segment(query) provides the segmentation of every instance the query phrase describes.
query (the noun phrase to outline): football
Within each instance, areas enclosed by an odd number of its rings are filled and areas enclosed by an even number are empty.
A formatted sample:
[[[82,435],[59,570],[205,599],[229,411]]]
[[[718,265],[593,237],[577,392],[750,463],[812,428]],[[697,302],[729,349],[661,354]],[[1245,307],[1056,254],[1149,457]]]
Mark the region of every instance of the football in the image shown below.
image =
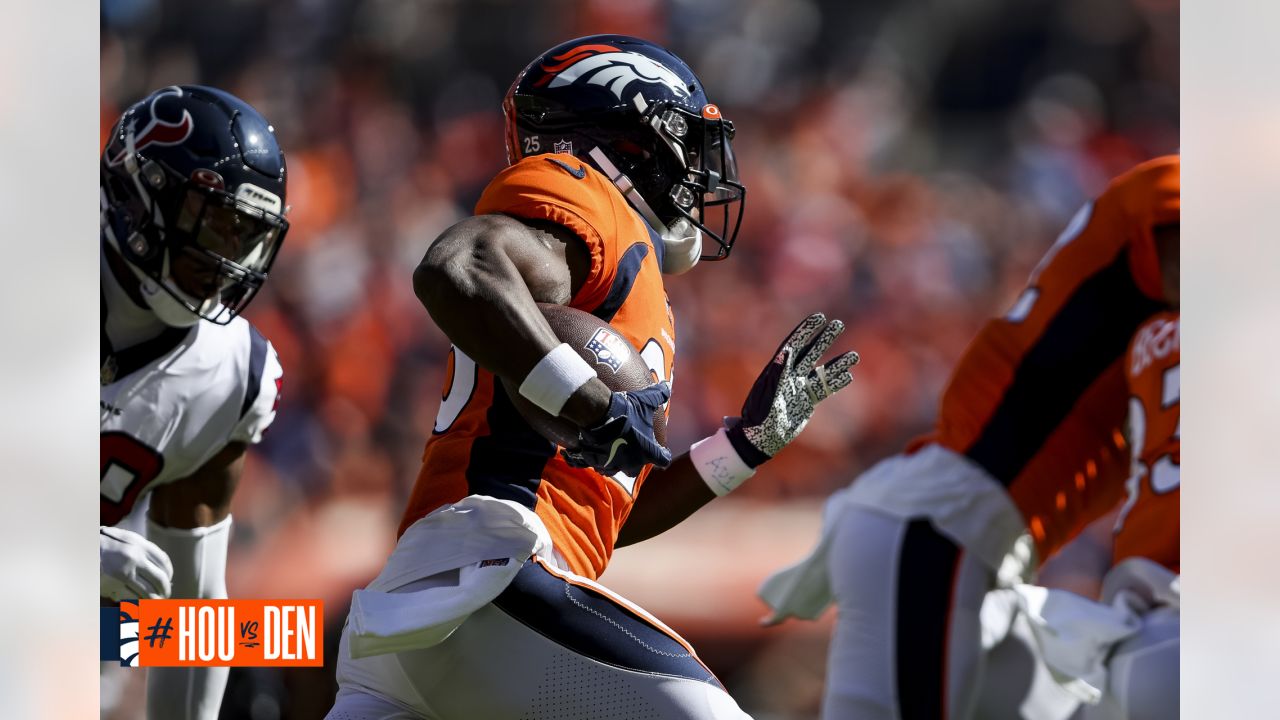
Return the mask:
[[[656,379],[640,355],[628,341],[607,323],[586,312],[560,305],[539,303],[538,306],[556,336],[571,347],[596,370],[597,376],[613,391],[637,390],[651,385]],[[535,431],[556,444],[572,449],[577,446],[578,432],[574,424],[562,418],[550,415],[519,394],[518,383],[510,383],[505,378],[502,382],[507,395],[516,409]],[[666,415],[664,407],[654,412],[654,427],[656,440],[665,445]]]

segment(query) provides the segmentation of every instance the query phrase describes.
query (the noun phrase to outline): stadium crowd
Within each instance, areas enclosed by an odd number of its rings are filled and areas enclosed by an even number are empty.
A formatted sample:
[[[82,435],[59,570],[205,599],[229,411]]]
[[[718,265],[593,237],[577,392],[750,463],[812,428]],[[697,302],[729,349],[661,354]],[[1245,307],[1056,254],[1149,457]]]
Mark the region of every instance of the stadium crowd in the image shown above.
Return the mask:
[[[588,32],[622,32],[660,41],[688,61],[738,130],[735,148],[748,193],[743,229],[731,258],[669,282],[679,346],[669,439],[676,453],[708,433],[737,403],[794,319],[818,309],[849,324],[841,344],[863,355],[853,388],[824,405],[814,426],[760,478],[734,495],[759,500],[819,499],[929,427],[949,368],[985,318],[1004,309],[1070,214],[1112,176],[1144,158],[1174,150],[1178,140],[1178,6],[1176,0],[913,2],[816,0],[557,0],[535,4],[449,0],[291,1],[102,0],[102,134],[127,104],[165,83],[200,82],[235,91],[272,119],[289,160],[290,230],[269,282],[246,316],[276,345],[286,372],[279,416],[252,458],[236,500],[229,582],[233,596],[323,595],[338,626],[351,590],[375,574],[388,549],[438,407],[448,344],[411,293],[410,272],[437,233],[467,214],[487,181],[504,163],[500,101],[515,72],[545,47]]]

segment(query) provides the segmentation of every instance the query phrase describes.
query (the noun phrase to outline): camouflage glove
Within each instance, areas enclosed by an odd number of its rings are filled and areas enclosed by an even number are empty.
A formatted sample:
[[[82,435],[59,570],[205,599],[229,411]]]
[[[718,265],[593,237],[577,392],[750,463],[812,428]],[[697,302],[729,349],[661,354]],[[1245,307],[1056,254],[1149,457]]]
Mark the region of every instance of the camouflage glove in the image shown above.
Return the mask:
[[[851,383],[852,377],[850,369],[860,361],[857,352],[847,352],[820,366],[817,362],[844,330],[844,322],[837,320],[827,321],[823,313],[815,313],[807,318],[790,333],[754,384],[743,405],[741,418],[727,429],[728,439],[743,461],[753,469],[770,459],[795,439],[804,428],[818,403]]]

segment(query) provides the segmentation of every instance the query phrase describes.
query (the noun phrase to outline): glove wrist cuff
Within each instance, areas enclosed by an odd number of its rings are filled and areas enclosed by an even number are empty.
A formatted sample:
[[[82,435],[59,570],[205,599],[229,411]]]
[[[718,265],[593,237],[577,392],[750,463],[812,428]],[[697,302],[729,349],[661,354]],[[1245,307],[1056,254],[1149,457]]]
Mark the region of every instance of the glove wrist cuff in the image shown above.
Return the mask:
[[[611,393],[610,402],[605,414],[597,424],[579,430],[584,436],[593,437],[604,431],[609,425],[620,417],[626,417],[628,408],[625,392],[615,392]]]
[[[690,460],[701,478],[717,496],[726,495],[754,474],[755,470],[743,459],[731,441],[725,429],[721,428],[713,435],[692,445],[689,451]]]
[[[771,459],[771,456],[759,450],[746,436],[743,423],[740,419],[737,423],[727,429],[726,434],[728,440],[744,463],[753,470]]]

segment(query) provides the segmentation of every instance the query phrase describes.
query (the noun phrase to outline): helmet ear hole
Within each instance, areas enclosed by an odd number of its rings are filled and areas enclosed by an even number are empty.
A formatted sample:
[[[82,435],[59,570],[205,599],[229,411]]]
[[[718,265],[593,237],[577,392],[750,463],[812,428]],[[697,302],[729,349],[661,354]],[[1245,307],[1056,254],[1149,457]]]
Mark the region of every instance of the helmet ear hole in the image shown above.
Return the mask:
[[[160,189],[164,187],[166,182],[166,178],[164,170],[157,162],[149,160],[142,165],[141,172],[148,185],[154,189]]]
[[[140,261],[148,261],[152,253],[152,245],[142,232],[133,232],[127,240],[129,250],[137,256]]]

